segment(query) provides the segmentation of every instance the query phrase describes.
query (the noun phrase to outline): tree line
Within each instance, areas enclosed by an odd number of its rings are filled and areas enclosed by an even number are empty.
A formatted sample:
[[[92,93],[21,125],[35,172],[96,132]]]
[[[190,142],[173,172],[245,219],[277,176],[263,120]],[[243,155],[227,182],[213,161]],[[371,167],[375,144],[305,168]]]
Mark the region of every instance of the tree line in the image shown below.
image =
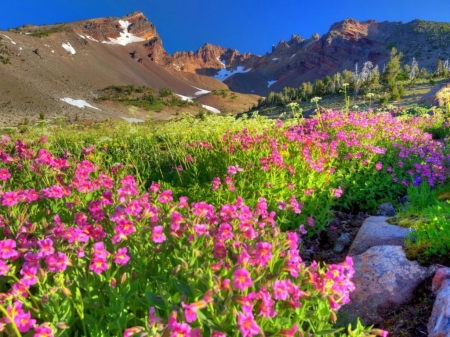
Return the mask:
[[[318,79],[313,82],[304,82],[299,88],[285,87],[282,92],[270,92],[266,98],[262,97],[258,99],[258,108],[266,106],[277,105],[283,105],[290,102],[299,101],[307,101],[314,97],[321,97],[339,93],[346,86],[347,93],[354,94],[365,94],[370,93],[381,94],[380,103],[387,103],[388,100],[395,101],[405,95],[405,85],[414,85],[418,79],[429,79],[431,83],[435,78],[448,78],[450,71],[449,61],[438,60],[436,71],[429,74],[426,68],[419,68],[418,62],[413,58],[411,64],[405,64],[402,68],[401,61],[403,54],[397,52],[395,47],[391,50],[389,62],[385,65],[381,71],[377,65],[375,67],[370,61],[366,61],[360,69],[356,63],[354,71],[346,70],[337,73],[331,76],[327,76],[323,79]]]

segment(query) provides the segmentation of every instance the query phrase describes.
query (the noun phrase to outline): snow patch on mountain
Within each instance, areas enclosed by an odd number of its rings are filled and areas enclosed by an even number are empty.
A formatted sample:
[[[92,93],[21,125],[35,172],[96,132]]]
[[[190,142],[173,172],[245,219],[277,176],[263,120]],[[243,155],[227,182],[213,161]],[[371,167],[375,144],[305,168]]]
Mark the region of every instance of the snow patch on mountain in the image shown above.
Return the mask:
[[[2,33],[3,36],[10,40],[11,43],[15,45],[17,43],[15,42],[9,37],[3,34]]]
[[[267,86],[268,88],[273,85],[273,84],[277,82],[276,80],[274,81],[268,81],[268,85]]]
[[[144,120],[135,118],[124,117],[120,117],[130,123],[139,123],[144,122]]]
[[[87,107],[92,108],[98,110],[102,110],[98,108],[91,105],[85,101],[83,100],[75,100],[71,98],[65,97],[66,98],[61,98],[61,101],[63,101],[71,105],[81,108]]]
[[[197,96],[201,96],[209,93],[212,92],[204,89],[198,88],[193,86],[194,88],[200,90],[194,93],[196,94],[193,95]]]
[[[178,94],[175,94],[181,98],[181,100],[190,102],[191,104],[193,101],[192,97],[189,97]]]
[[[221,111],[213,107],[207,105],[203,105],[202,103],[202,107],[212,112],[217,113],[221,113]]]
[[[67,44],[65,43],[62,44],[62,46],[65,50],[73,55],[77,52],[75,50],[71,45],[69,41]]]
[[[101,43],[112,44],[116,44],[124,46],[130,43],[137,42],[141,42],[146,40],[132,34],[128,32],[128,28],[130,24],[128,21],[120,20],[118,22],[123,32],[119,32],[120,36],[116,38],[107,37],[111,41],[104,41]]]
[[[223,81],[237,73],[246,73],[252,70],[252,68],[251,68],[244,70],[244,67],[242,66],[238,66],[236,70],[228,70],[225,68],[219,70],[218,74],[213,77],[215,78],[223,82]]]

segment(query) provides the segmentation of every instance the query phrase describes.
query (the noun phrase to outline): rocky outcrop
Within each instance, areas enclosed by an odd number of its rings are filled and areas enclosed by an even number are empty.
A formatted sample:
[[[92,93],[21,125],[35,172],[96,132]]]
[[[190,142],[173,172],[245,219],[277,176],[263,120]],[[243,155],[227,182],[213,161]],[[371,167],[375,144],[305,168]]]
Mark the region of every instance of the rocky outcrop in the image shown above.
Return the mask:
[[[350,295],[351,301],[340,309],[339,314],[344,321],[350,322],[359,317],[364,324],[368,325],[382,322],[385,317],[386,312],[394,310],[402,305],[407,303],[413,299],[413,292],[417,286],[435,272],[435,268],[431,267],[421,267],[417,261],[409,261],[406,257],[404,252],[401,246],[391,245],[373,247],[361,254],[353,257],[355,273],[352,280],[356,288]]]
[[[358,232],[355,239],[350,247],[348,254],[349,256],[353,256],[361,254],[372,247],[384,245],[395,245],[402,246],[406,237],[411,233],[410,229],[392,225],[386,222],[387,217],[379,216],[373,216],[366,219]]]
[[[438,270],[433,278],[432,287],[433,292],[437,295],[433,308],[432,314],[428,321],[428,337],[441,337],[450,336],[450,268],[442,268]]]
[[[225,48],[207,43],[195,52],[191,51],[187,52],[176,52],[173,54],[171,67],[175,70],[205,75],[213,76],[217,74],[217,71],[225,67],[230,70],[234,70],[239,66],[246,68],[250,67],[259,57],[250,53],[240,54],[236,49]]]
[[[427,93],[421,97],[418,103],[430,106],[437,106],[439,107],[445,105],[448,101],[449,103],[450,93],[450,83],[446,83],[434,87]]]

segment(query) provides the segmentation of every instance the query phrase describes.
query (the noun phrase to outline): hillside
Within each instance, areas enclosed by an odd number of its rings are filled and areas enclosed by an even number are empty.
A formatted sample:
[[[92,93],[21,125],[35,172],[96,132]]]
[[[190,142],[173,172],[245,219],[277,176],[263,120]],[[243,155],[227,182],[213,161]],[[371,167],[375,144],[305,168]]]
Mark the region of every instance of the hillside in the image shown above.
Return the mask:
[[[280,91],[285,87],[299,87],[303,82],[310,81],[347,70],[355,70],[355,65],[370,61],[381,70],[388,61],[392,46],[404,54],[402,64],[410,63],[414,56],[417,60],[420,68],[426,68],[430,72],[435,71],[438,60],[446,60],[450,55],[450,24],[417,20],[407,23],[346,20],[333,24],[327,33],[321,37],[317,33],[306,39],[294,34],[289,41],[282,40],[265,55],[241,54],[236,50],[207,43],[195,52],[176,52],[170,56],[164,49],[162,40],[153,24],[139,11],[120,18],[101,18],[44,26],[26,25],[0,33],[0,125],[13,125],[25,120],[36,120],[39,115],[96,120],[125,117],[129,117],[130,102],[98,100],[100,93],[105,87],[133,85],[137,87],[145,86],[153,89],[168,88],[175,94],[196,99],[198,91],[227,90],[241,94],[239,99],[219,102],[217,96],[203,97],[202,101],[211,103],[211,109],[234,113],[245,111],[257,103],[258,95],[267,96],[270,91]],[[164,106],[155,113],[140,107],[144,104],[137,104],[133,116],[142,119],[167,119],[181,112],[183,106],[173,107]],[[199,104],[195,104],[186,112],[197,113]],[[74,101],[85,109],[68,104]]]
[[[159,65],[155,55],[162,59],[166,55],[154,26],[140,11],[121,18],[108,18],[87,20],[50,26],[33,26],[27,25],[5,32],[0,32],[0,79],[0,125],[14,125],[26,118],[32,121],[36,119],[41,112],[47,117],[62,116],[81,119],[98,120],[128,116],[129,106],[96,100],[101,89],[113,85],[125,85],[146,86],[157,89],[167,87],[177,94],[193,97],[201,84],[201,89],[227,89],[226,85],[217,80],[196,75],[192,78],[177,76]],[[64,98],[86,101],[95,108],[87,107],[81,110],[60,100]],[[138,109],[139,118],[145,118],[148,112]],[[241,108],[246,109],[254,103]],[[170,111],[166,118],[174,111]]]

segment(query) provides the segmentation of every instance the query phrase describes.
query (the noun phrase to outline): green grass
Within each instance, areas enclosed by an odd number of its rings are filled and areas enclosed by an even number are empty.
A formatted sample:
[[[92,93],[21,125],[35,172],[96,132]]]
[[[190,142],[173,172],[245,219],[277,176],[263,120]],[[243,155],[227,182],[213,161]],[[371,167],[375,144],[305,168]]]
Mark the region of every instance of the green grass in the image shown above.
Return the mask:
[[[118,102],[133,106],[142,108],[148,111],[161,111],[165,106],[170,107],[178,107],[197,106],[197,103],[185,101],[176,95],[168,88],[154,89],[145,86],[137,87],[133,85],[125,85],[123,86],[110,86],[102,90],[99,95],[99,100],[102,100]]]
[[[64,31],[67,28],[66,25],[59,25],[48,29],[40,30],[33,32],[30,34],[29,35],[34,37],[43,38],[41,37],[46,37],[52,34]]]

